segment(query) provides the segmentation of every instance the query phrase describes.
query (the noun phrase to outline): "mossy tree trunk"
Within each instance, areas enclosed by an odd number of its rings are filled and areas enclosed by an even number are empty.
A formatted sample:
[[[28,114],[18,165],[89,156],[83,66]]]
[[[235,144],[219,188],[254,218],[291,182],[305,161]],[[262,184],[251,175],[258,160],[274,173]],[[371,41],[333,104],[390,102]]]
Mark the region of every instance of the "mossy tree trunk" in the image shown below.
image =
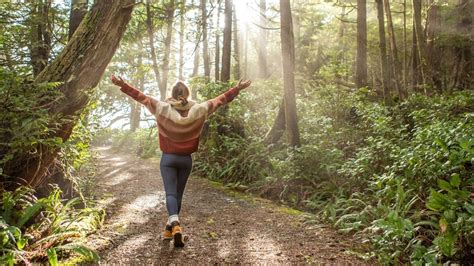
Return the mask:
[[[300,146],[300,139],[297,118],[295,88],[295,77],[294,73],[295,67],[295,47],[293,30],[290,0],[280,0],[280,4],[281,44],[283,72],[284,94],[284,99],[286,128],[288,133],[288,139],[291,146]]]
[[[63,119],[57,122],[49,137],[58,137],[64,141],[68,139],[81,113],[89,101],[88,92],[97,85],[117,48],[130,19],[134,4],[133,0],[102,0],[96,2],[71,39],[57,58],[40,73],[35,79],[35,83],[54,82],[59,82],[63,83],[57,89],[64,94],[59,100],[47,104],[48,110],[52,116],[60,115]],[[21,165],[21,168],[8,169],[7,174],[24,183],[36,188],[45,181],[48,170],[57,156],[59,150],[43,144],[37,144],[37,152],[33,157],[30,153],[16,158],[16,165]]]

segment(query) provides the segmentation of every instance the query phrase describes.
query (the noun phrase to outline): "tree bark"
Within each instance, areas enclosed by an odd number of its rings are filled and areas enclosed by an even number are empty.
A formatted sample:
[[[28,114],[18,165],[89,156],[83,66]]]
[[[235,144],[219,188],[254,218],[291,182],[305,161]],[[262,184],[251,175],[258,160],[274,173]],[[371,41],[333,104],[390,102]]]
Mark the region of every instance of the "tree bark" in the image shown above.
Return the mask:
[[[52,132],[49,136],[60,138],[64,141],[68,139],[82,111],[89,101],[88,90],[95,87],[98,83],[119,44],[130,18],[134,3],[133,0],[102,0],[96,2],[88,15],[58,57],[35,78],[35,83],[52,82],[63,82],[57,89],[63,93],[63,97],[51,104],[48,110],[53,117],[59,115],[64,118],[57,122],[57,127],[51,128]],[[36,187],[45,181],[45,175],[48,169],[58,154],[58,149],[39,143],[37,147],[38,152],[36,156],[29,154],[21,158],[16,158],[16,162],[23,167],[9,170],[6,175],[16,177],[32,187]]]
[[[233,75],[235,80],[239,80],[241,77],[241,57],[239,45],[240,45],[238,28],[237,23],[237,18],[235,6],[233,6],[234,11],[233,12],[234,14],[233,23],[234,53],[234,71]]]
[[[424,85],[426,85],[427,81],[426,76],[427,72],[426,70],[427,66],[426,55],[426,42],[422,26],[421,10],[422,6],[422,0],[413,0],[413,12],[414,28],[416,36],[417,46],[416,50],[418,59],[419,67],[419,72],[421,76],[421,79]],[[427,95],[426,86],[423,86],[425,94]]]
[[[207,15],[206,0],[201,0],[201,15],[202,33],[203,53],[204,72],[204,76],[208,79],[210,78],[210,61],[208,47],[208,30]]]
[[[185,25],[185,21],[186,7],[184,2],[181,6],[180,18],[179,45],[179,57],[178,76],[179,80],[184,80],[183,67],[184,69],[184,53],[185,33],[185,29],[186,31]]]
[[[283,135],[285,131],[286,120],[285,119],[285,105],[284,100],[283,98],[279,106],[278,112],[273,125],[269,132],[266,134],[264,142],[268,144],[275,144],[280,140]]]
[[[30,0],[30,4],[32,8],[31,14],[29,18],[30,38],[30,43],[29,47],[30,53],[31,64],[33,68],[33,75],[36,76],[47,66],[51,50],[51,39],[49,11],[51,6],[51,0],[46,0],[34,1]]]
[[[356,67],[356,85],[358,88],[368,86],[367,77],[367,29],[366,12],[367,14],[366,7],[366,0],[357,0],[357,44]]]
[[[162,88],[161,75],[157,59],[157,57],[154,44],[154,33],[153,22],[152,17],[150,0],[147,0],[145,8],[146,8],[146,24],[147,28],[148,38],[150,49],[150,56],[152,60],[152,68],[155,76],[155,80],[157,84],[157,86],[160,92],[160,100],[164,100],[165,98],[166,92],[166,88]]]
[[[403,0],[403,90],[405,94],[406,97],[408,97],[408,56],[407,37],[406,14],[406,10],[407,0]]]
[[[388,34],[390,42],[392,64],[391,65],[391,70],[394,79],[393,82],[398,93],[400,100],[404,99],[404,93],[401,85],[399,81],[401,74],[400,70],[401,70],[396,39],[394,28],[389,0],[384,0],[384,4],[385,12],[387,20]]]
[[[300,139],[297,118],[295,91],[294,69],[295,65],[295,48],[292,22],[292,18],[290,0],[280,0],[281,43],[282,59],[283,70],[285,115],[286,124],[289,140],[291,146],[300,146]]]
[[[391,105],[391,98],[389,84],[389,76],[387,60],[385,29],[384,14],[383,5],[382,0],[375,0],[377,9],[377,13],[379,33],[379,38],[380,60],[381,64],[382,82],[384,100],[386,105]]]
[[[220,81],[224,82],[228,82],[230,79],[231,63],[231,59],[232,27],[232,0],[225,0],[225,24],[223,40],[222,61],[222,65],[221,76]]]
[[[474,78],[472,56],[472,47],[474,46],[472,29],[473,17],[471,10],[473,9],[472,5],[473,5],[472,1],[466,0],[460,0],[456,8],[456,12],[458,15],[456,26],[456,33],[458,36],[458,42],[454,49],[454,53],[456,58],[455,69],[452,87],[454,89],[468,89],[472,88]]]
[[[216,0],[217,12],[216,27],[215,46],[215,67],[214,71],[215,81],[221,80],[220,79],[220,32],[221,28],[220,27],[221,0]]]
[[[261,27],[259,28],[258,49],[258,67],[259,65],[258,73],[258,77],[264,79],[268,77],[267,58],[267,31],[265,28],[267,27],[266,4],[266,0],[260,0],[259,5],[260,17],[260,21],[259,23]]]
[[[420,69],[419,65],[420,65],[419,61],[419,57],[417,39],[414,22],[413,20],[412,37],[412,85],[412,89],[415,91],[418,87],[421,82],[420,75],[421,77]]]
[[[88,0],[71,0],[71,4],[69,22],[69,26],[68,37],[70,40],[72,36],[83,19],[87,13],[88,4]]]
[[[166,24],[167,28],[165,40],[164,45],[165,45],[163,61],[162,68],[162,72],[161,89],[164,93],[160,95],[163,100],[166,98],[167,84],[168,83],[169,69],[171,48],[171,44],[173,33],[173,26],[175,9],[175,0],[171,0],[166,6]]]
[[[128,98],[131,109],[130,116],[130,132],[134,132],[138,129],[140,125],[141,105],[141,104],[134,100],[129,97]],[[134,75],[139,77],[137,82],[138,86],[141,91],[144,91],[145,79],[145,74],[138,71]],[[137,70],[141,69],[143,65],[143,57],[142,53],[139,53],[138,58],[138,63]],[[140,46],[140,51],[142,51],[144,46],[140,45]]]

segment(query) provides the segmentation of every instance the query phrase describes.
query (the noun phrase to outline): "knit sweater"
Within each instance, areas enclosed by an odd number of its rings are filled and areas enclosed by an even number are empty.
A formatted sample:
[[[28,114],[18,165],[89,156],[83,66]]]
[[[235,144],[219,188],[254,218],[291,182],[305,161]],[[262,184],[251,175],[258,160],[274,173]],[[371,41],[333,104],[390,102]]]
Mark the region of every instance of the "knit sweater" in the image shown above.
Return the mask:
[[[128,84],[124,84],[120,90],[145,106],[155,117],[158,125],[160,149],[165,153],[183,155],[187,155],[197,151],[199,143],[200,134],[207,116],[213,113],[221,106],[230,102],[239,94],[239,90],[234,87],[215,98],[199,104],[189,100],[187,105],[180,107],[178,110],[169,103],[158,100],[150,96],[146,95],[137,89]]]

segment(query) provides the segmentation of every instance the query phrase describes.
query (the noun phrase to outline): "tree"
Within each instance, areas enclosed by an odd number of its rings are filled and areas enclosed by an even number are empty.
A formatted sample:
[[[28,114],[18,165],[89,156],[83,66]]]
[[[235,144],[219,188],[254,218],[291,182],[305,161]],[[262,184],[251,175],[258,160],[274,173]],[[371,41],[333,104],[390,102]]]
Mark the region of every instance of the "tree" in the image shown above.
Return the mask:
[[[164,101],[166,93],[166,88],[163,88],[162,85],[161,76],[158,64],[157,57],[155,49],[154,40],[154,30],[152,17],[150,0],[147,0],[145,8],[146,8],[146,24],[147,28],[148,38],[150,49],[150,56],[152,60],[152,68],[155,76],[155,80],[159,89],[160,93],[160,99]]]
[[[368,86],[367,79],[367,32],[366,9],[366,0],[357,0],[357,44],[356,67],[356,85],[358,88]]]
[[[382,82],[383,91],[385,103],[389,106],[391,103],[391,98],[389,86],[389,75],[387,63],[386,41],[385,36],[385,31],[384,16],[383,5],[382,0],[375,0],[377,8],[377,13],[379,33],[379,38],[380,60],[381,64]]]
[[[30,1],[31,13],[28,19],[29,20],[30,36],[30,43],[29,47],[30,53],[30,61],[33,68],[33,75],[36,76],[47,66],[51,50],[52,34],[50,30],[51,28],[51,22],[49,16],[49,12],[51,8],[51,0],[41,1]]]
[[[258,63],[259,69],[258,74],[259,78],[267,78],[268,74],[267,63],[267,32],[266,28],[267,24],[266,7],[266,0],[260,0],[259,4],[260,20],[259,24],[260,23],[258,43]]]
[[[220,56],[220,16],[221,10],[220,12],[221,6],[221,0],[216,0],[217,16],[216,22],[215,45],[215,74],[214,72],[215,77],[215,81],[218,81],[220,76],[219,66]]]
[[[414,54],[418,57],[417,60],[419,68],[419,72],[421,76],[421,80],[424,85],[427,82],[426,77],[426,42],[422,26],[421,10],[422,8],[422,0],[413,0],[413,13],[414,31],[416,39],[416,50],[414,50]],[[426,86],[424,86],[424,91],[426,95]]]
[[[222,65],[221,76],[220,81],[224,82],[228,82],[230,80],[231,62],[231,53],[232,31],[232,0],[225,0],[225,24],[223,40],[222,59]]]
[[[131,0],[104,0],[96,1],[89,14],[81,23],[76,32],[58,57],[35,78],[35,83],[54,82],[63,82],[57,89],[65,95],[60,99],[45,105],[53,117],[59,115],[63,117],[56,125],[51,125],[52,132],[50,136],[66,141],[69,137],[80,114],[89,101],[88,90],[95,87],[98,83],[105,69],[112,57],[121,39],[131,17],[131,13],[135,2]],[[10,169],[4,169],[6,175],[15,177],[33,187],[37,187],[43,182],[48,169],[58,154],[58,149],[44,144],[37,144],[38,155],[27,154],[15,159],[15,164]]]
[[[76,30],[80,23],[83,19],[87,13],[88,4],[88,0],[72,0],[71,3],[70,15],[69,24],[69,29],[68,33],[69,39],[71,38],[73,34]]]
[[[166,24],[167,28],[166,33],[164,44],[165,45],[164,50],[164,54],[162,68],[162,77],[160,91],[162,91],[161,98],[164,99],[166,98],[166,93],[168,80],[169,70],[170,58],[171,48],[171,44],[173,33],[173,27],[175,8],[176,10],[175,4],[175,0],[172,0],[167,3],[165,7],[166,17]]]
[[[473,34],[472,31],[473,19],[472,10],[474,9],[472,1],[466,0],[460,0],[455,11],[457,15],[456,26],[457,38],[457,42],[454,46],[454,52],[456,60],[452,76],[453,81],[451,86],[452,88],[467,89],[472,88],[474,72],[473,74],[472,50],[473,44],[472,38]]]
[[[185,2],[184,0],[181,4],[180,15],[179,26],[180,24],[179,37],[179,60],[178,65],[179,63],[178,70],[178,76],[179,80],[184,80],[183,68],[184,66],[184,51],[185,31],[185,21],[186,7]]]
[[[236,80],[240,79],[241,75],[241,55],[240,50],[241,50],[239,46],[240,44],[239,37],[239,33],[237,23],[238,22],[237,17],[236,10],[234,4],[233,9],[234,16],[233,23],[233,27],[234,49],[234,62],[235,62],[233,70],[233,75],[235,80]]]
[[[202,33],[203,53],[204,73],[205,77],[209,79],[210,77],[210,63],[208,47],[208,30],[207,15],[206,0],[201,0],[201,15]]]
[[[295,82],[294,78],[295,58],[295,48],[292,22],[292,18],[290,0],[280,0],[280,4],[281,44],[284,88],[284,99],[286,127],[288,133],[289,141],[291,146],[299,146],[300,142],[299,131],[297,121],[296,103],[295,94]]]
[[[384,7],[387,20],[388,34],[390,43],[391,55],[391,61],[392,63],[390,68],[394,79],[392,83],[394,84],[397,90],[400,99],[404,99],[404,93],[400,84],[399,80],[401,76],[400,73],[400,64],[397,45],[394,28],[392,17],[392,14],[390,6],[390,0],[384,0]]]

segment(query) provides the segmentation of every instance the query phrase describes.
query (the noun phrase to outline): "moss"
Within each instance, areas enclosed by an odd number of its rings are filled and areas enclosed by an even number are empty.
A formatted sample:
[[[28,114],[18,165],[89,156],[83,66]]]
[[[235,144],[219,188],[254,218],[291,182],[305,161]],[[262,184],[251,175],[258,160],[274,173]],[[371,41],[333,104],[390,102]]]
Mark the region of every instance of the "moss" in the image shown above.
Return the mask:
[[[63,261],[60,261],[59,265],[68,265],[66,266],[73,265],[80,265],[88,263],[93,263],[94,261],[87,257],[82,255],[75,255]]]
[[[210,180],[203,178],[208,181],[213,188],[217,189],[234,198],[244,200],[252,204],[256,204],[257,203],[262,205],[266,208],[282,213],[293,216],[298,216],[311,217],[315,215],[305,212],[286,206],[278,204],[270,200],[266,199],[250,194],[237,191],[231,187],[227,186],[220,182],[216,181]]]

